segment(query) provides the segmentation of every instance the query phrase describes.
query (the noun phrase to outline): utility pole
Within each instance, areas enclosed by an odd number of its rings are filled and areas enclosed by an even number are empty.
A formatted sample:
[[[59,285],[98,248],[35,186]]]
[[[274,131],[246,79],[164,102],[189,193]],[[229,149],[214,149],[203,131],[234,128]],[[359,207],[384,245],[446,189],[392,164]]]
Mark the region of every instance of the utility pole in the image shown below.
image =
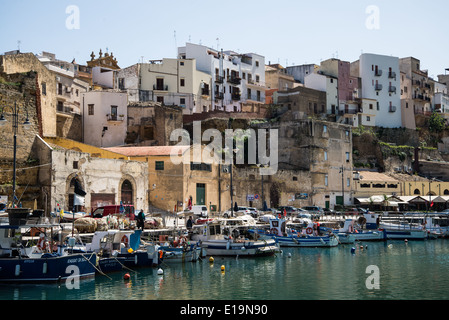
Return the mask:
[[[344,167],[343,164],[340,170],[341,175],[342,173],[342,203],[343,213],[344,215],[345,207],[344,190]]]

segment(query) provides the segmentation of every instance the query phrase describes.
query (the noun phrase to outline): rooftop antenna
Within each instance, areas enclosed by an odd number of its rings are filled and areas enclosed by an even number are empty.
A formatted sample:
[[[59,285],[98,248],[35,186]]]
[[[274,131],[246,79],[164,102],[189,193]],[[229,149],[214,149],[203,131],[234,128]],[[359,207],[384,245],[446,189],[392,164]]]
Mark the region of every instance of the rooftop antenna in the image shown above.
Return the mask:
[[[174,35],[175,49],[177,52],[177,43],[176,34],[176,30],[174,30]]]
[[[20,53],[20,49],[21,41],[20,40],[17,41],[18,46],[18,50]]]
[[[219,39],[218,37],[216,38],[217,42],[217,50],[219,50],[220,46]]]

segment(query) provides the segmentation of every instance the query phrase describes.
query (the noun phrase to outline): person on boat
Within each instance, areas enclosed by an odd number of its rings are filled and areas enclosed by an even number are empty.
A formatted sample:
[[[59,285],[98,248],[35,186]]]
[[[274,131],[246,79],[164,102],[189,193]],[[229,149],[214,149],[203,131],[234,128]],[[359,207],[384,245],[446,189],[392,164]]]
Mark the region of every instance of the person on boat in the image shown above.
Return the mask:
[[[140,210],[139,214],[137,216],[137,228],[141,228],[143,231],[144,227],[145,215],[143,210]]]
[[[189,215],[189,218],[186,224],[186,228],[189,230],[191,230],[193,226],[194,222],[191,215],[190,217]]]

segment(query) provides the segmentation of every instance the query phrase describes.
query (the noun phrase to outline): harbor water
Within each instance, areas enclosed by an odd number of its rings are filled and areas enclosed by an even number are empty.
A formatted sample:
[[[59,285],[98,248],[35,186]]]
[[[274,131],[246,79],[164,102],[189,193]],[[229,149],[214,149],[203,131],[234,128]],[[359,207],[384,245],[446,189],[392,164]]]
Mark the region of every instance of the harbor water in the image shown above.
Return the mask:
[[[127,270],[80,281],[79,288],[71,288],[65,284],[28,285],[4,284],[0,285],[0,299],[5,300],[177,300],[325,300],[444,300],[449,299],[449,241],[442,239],[421,241],[391,241],[375,243],[370,242],[341,245],[333,248],[282,248],[282,252],[273,257],[255,258],[228,258],[214,257],[214,263],[210,262],[208,257],[193,263],[162,265],[163,274],[158,274],[158,268]],[[124,280],[124,273],[130,273],[130,280]]]

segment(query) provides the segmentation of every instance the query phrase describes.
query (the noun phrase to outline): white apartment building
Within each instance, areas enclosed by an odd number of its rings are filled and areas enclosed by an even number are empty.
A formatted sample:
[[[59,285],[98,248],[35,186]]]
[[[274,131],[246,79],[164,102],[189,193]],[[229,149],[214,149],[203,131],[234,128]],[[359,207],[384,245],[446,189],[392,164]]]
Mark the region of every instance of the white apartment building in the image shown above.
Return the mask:
[[[233,111],[241,111],[242,107],[241,103],[265,103],[265,57],[254,53],[241,54],[231,51],[220,51],[201,45],[186,43],[186,46],[178,48],[178,59],[196,59],[196,69],[211,76],[212,80],[211,86],[212,104],[211,108],[214,110]]]
[[[308,75],[304,79],[304,86],[313,89],[326,92],[326,114],[334,114],[339,105],[338,92],[338,78],[331,76],[318,73],[313,73]]]
[[[82,106],[81,104],[83,119],[82,127],[83,133],[83,142],[87,144],[99,147],[111,147],[124,145],[127,131],[127,110],[128,100],[126,92],[121,92],[101,90],[87,92],[82,94]]]
[[[375,122],[374,126],[389,128],[398,128],[402,126],[401,109],[400,84],[399,58],[395,57],[373,54],[362,54],[359,60],[351,64],[351,75],[361,78],[361,99],[369,99],[368,105],[372,104],[372,108],[368,112],[374,116]]]
[[[133,102],[142,101],[140,102],[150,101],[159,102],[166,105],[176,105],[183,108],[183,114],[187,114],[198,113],[212,110],[211,101],[211,90],[212,80],[211,76],[206,73],[196,70],[196,59],[169,59],[165,58],[162,60],[152,60],[147,63],[140,63],[118,71],[116,87],[121,90],[127,90],[129,97],[129,101]]]

